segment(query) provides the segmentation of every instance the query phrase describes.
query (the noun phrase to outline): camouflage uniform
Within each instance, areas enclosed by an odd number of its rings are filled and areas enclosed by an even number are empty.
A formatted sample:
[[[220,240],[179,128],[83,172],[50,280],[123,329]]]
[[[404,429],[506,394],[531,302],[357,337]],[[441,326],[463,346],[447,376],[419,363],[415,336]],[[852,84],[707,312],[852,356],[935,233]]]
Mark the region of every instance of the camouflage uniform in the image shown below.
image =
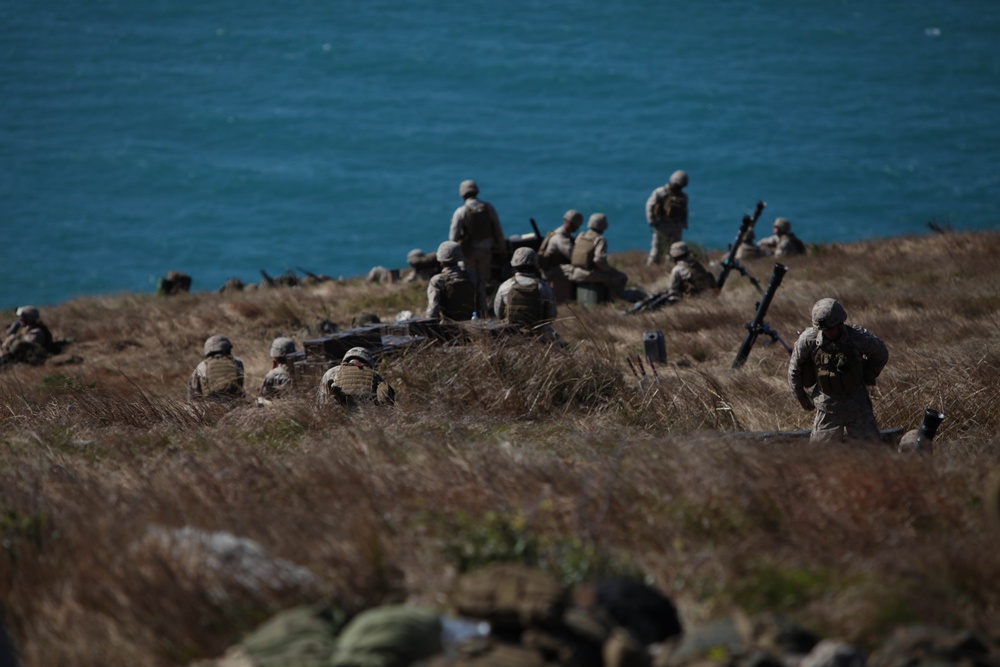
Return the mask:
[[[670,275],[670,280],[667,291],[668,300],[675,302],[685,297],[692,296],[707,291],[713,290],[717,287],[715,277],[698,261],[690,257],[689,248],[685,242],[677,242],[670,247],[670,255],[675,263]]]
[[[460,187],[460,194],[465,201],[453,214],[449,234],[449,240],[460,243],[465,261],[466,267],[478,273],[484,281],[489,281],[492,274],[491,270],[494,251],[506,255],[506,240],[495,208],[488,202],[482,201],[477,198],[479,191],[477,184],[473,181],[463,181]]]
[[[273,341],[270,350],[270,355],[272,359],[272,367],[265,376],[258,394],[263,398],[270,399],[279,397],[288,393],[292,385],[292,378],[291,369],[287,361],[287,356],[295,352],[295,343],[291,338],[279,337]]]
[[[664,254],[671,245],[682,239],[684,229],[688,228],[688,195],[682,191],[688,182],[688,175],[683,171],[678,170],[672,174],[668,183],[655,189],[646,202],[646,218],[653,234],[651,249],[647,261],[648,265],[659,264]]]
[[[575,283],[594,283],[606,285],[611,291],[613,297],[620,297],[629,279],[626,274],[610,266],[607,259],[607,242],[603,234],[608,225],[606,216],[602,213],[593,213],[588,222],[588,229],[576,239],[571,259],[572,267],[567,276]]]
[[[537,255],[531,248],[519,248],[514,254],[511,264],[516,273],[501,285],[494,300],[494,312],[497,318],[519,325],[523,329],[553,342],[559,341],[559,337],[550,324],[556,318],[557,308],[554,293],[546,281],[537,277]]]
[[[56,347],[51,333],[47,326],[41,321],[38,309],[32,306],[24,306],[17,309],[16,313],[18,318],[8,329],[7,335],[0,346],[0,363],[19,362],[34,364],[42,364],[48,356],[56,352]]]
[[[373,357],[365,348],[355,347],[346,352],[341,364],[328,370],[321,379],[319,394],[319,403],[324,404],[336,401],[348,405],[356,405],[362,403],[393,404],[395,397],[395,391],[380,374],[375,371]]]
[[[188,398],[192,400],[203,398],[211,398],[220,400],[241,398],[245,395],[244,390],[245,375],[243,361],[231,356],[232,344],[225,336],[215,335],[207,339],[204,346],[205,359],[200,362],[188,380]]]
[[[566,212],[563,217],[563,224],[558,228],[548,233],[542,242],[538,252],[539,265],[546,279],[550,281],[555,280],[566,279],[566,272],[571,266],[572,257],[575,240],[573,234],[578,230],[582,223],[582,213],[572,209]]]
[[[806,254],[805,244],[790,231],[790,223],[786,218],[778,217],[774,223],[774,235],[767,237],[758,242],[757,247],[763,254],[779,258],[788,256]]]
[[[439,246],[437,254],[443,270],[429,281],[427,290],[428,304],[426,317],[435,319],[462,320],[469,320],[474,312],[485,315],[486,296],[484,287],[479,275],[475,271],[459,268],[458,264],[464,256],[458,243],[446,241]]]
[[[810,440],[815,441],[829,441],[845,437],[874,441],[879,440],[879,432],[867,386],[874,384],[888,360],[888,350],[881,340],[860,326],[844,324],[847,314],[834,299],[821,299],[813,308],[813,326],[806,329],[796,341],[788,370],[788,383],[793,395],[805,409],[810,410],[815,406],[816,413]],[[825,331],[835,331],[833,339],[825,337]],[[811,396],[805,390],[813,386]]]

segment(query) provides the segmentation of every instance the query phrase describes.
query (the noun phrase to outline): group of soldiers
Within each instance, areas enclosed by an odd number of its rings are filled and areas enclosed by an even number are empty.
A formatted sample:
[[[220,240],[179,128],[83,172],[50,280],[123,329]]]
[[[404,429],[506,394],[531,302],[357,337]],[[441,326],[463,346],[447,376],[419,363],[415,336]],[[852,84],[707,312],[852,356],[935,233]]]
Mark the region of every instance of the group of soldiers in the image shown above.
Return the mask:
[[[395,391],[377,371],[372,353],[362,347],[354,347],[347,351],[340,362],[326,371],[321,380],[318,390],[318,401],[322,404],[335,402],[346,405],[369,403],[387,405],[395,402]],[[233,355],[233,345],[225,335],[212,335],[204,343],[202,360],[191,374],[188,383],[188,398],[192,400],[213,400],[225,402],[246,398],[244,362]],[[274,339],[270,347],[271,367],[265,376],[257,393],[260,401],[269,401],[292,393],[296,375],[293,368],[292,356],[297,350],[293,339],[283,336]]]
[[[613,296],[621,294],[628,277],[607,263],[607,215],[597,212],[588,217],[587,230],[577,235],[584,218],[578,210],[567,210],[560,226],[542,238],[538,251],[521,246],[510,255],[511,276],[488,293],[486,281],[495,273],[493,263],[498,256],[506,256],[507,243],[494,205],[480,199],[478,185],[469,179],[459,185],[463,203],[452,216],[448,240],[441,243],[433,257],[410,257],[416,275],[428,276],[426,317],[443,321],[473,320],[491,315],[544,342],[562,343],[552,324],[557,315],[557,299],[552,285],[561,280],[606,285]],[[838,301],[829,298],[818,301],[812,311],[812,326],[800,335],[793,349],[788,372],[789,389],[804,410],[816,412],[812,433],[813,439],[850,438],[874,440],[879,437],[868,389],[876,380],[889,358],[885,344],[861,326],[846,324],[847,313]],[[682,235],[688,224],[687,173],[676,170],[666,184],[653,190],[645,209],[654,236],[647,264],[659,264],[665,251],[674,263],[666,291],[672,302],[716,289],[716,277],[694,257]],[[396,392],[377,371],[371,351],[356,346],[322,376],[318,390],[319,402],[392,404]],[[189,398],[231,399],[246,396],[244,363],[232,355],[232,342],[224,335],[213,335],[204,342],[203,359],[188,379]],[[0,362],[21,361],[38,364],[54,351],[53,337],[36,308],[23,305],[0,348]],[[274,339],[270,348],[271,366],[257,393],[265,402],[289,393],[294,382],[295,341],[285,336]],[[741,249],[744,257],[763,256],[783,257],[805,252],[804,244],[793,234],[788,219],[776,218],[773,235]]]

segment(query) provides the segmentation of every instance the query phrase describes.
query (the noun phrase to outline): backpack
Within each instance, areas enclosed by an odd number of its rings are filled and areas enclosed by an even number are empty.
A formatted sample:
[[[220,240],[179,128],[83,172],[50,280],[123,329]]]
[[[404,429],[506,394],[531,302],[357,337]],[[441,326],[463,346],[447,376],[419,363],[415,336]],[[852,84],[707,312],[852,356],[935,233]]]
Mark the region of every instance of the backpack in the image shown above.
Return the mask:
[[[538,280],[533,280],[532,285],[522,285],[515,280],[507,295],[506,306],[507,310],[506,315],[507,321],[523,328],[532,328],[544,320],[542,298]]]

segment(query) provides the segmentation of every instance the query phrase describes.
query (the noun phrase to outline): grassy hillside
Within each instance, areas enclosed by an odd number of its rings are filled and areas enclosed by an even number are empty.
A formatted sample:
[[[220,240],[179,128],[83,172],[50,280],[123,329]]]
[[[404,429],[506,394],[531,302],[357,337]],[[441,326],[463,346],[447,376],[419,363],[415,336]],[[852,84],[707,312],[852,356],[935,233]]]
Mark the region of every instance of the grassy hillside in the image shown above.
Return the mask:
[[[72,300],[41,313],[57,337],[72,337],[81,363],[0,369],[0,598],[25,665],[175,665],[216,654],[278,608],[328,595],[354,607],[405,599],[438,606],[456,571],[490,559],[515,557],[542,565],[571,584],[608,572],[642,573],[678,603],[687,623],[701,622],[734,606],[782,611],[823,635],[840,636],[871,650],[895,625],[914,622],[969,628],[1000,641],[1000,556],[982,505],[985,478],[1000,462],[1000,234],[949,234],[811,247],[809,257],[793,258],[767,319],[791,344],[808,322],[812,303],[828,295],[842,300],[850,318],[884,339],[892,355],[874,396],[880,427],[916,428],[926,406],[945,413],[933,456],[902,455],[881,447],[814,446],[801,439],[750,440],[738,432],[805,429],[812,421],[786,390],[786,351],[760,339],[743,369],[729,370],[759,296],[747,281],[734,273],[722,293],[639,316],[623,317],[621,304],[590,308],[562,306],[556,327],[570,346],[563,351],[520,340],[426,347],[383,362],[382,372],[397,391],[398,406],[350,411],[316,408],[309,390],[265,408],[248,402],[231,410],[185,401],[185,386],[208,334],[225,333],[246,365],[248,387],[257,387],[268,368],[268,343],[280,334],[302,341],[323,318],[346,326],[363,310],[389,319],[402,309],[423,311],[424,284],[374,285],[357,280],[235,294],[200,293],[169,298],[134,293]],[[164,545],[163,531],[188,527],[254,539],[274,557],[309,570],[315,578],[262,584],[239,577],[235,566],[213,565]],[[624,360],[642,351],[642,333],[656,328],[666,335],[668,360],[655,381],[638,382]],[[663,286],[667,268],[645,268],[640,252],[612,258],[639,286]],[[748,267],[765,285],[773,263],[761,259]]]

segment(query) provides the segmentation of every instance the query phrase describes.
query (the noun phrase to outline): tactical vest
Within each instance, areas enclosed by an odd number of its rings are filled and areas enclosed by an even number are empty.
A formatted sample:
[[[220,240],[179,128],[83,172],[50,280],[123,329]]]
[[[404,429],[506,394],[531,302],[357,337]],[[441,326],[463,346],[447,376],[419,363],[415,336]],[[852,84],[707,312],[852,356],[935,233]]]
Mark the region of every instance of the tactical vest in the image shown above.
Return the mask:
[[[471,199],[465,202],[466,211],[464,229],[461,241],[463,248],[476,245],[478,242],[493,238],[492,219],[488,208],[482,201]]]
[[[443,299],[441,305],[442,314],[447,318],[453,320],[471,320],[472,313],[476,311],[477,287],[466,271],[446,271],[444,275]]]
[[[580,235],[575,242],[571,262],[574,267],[590,270],[594,270],[597,266],[594,262],[594,250],[601,235],[592,230],[588,230]]]
[[[522,285],[515,280],[507,295],[506,304],[508,322],[529,329],[544,321],[543,301],[538,280],[534,280],[531,285]]]
[[[204,383],[206,397],[234,397],[243,395],[243,388],[240,382],[240,375],[239,368],[232,356],[225,355],[223,356],[212,356],[205,360],[206,366],[206,377]]]
[[[687,211],[688,199],[685,194],[678,192],[674,192],[668,189],[667,195],[658,200],[654,208],[654,214],[656,218],[669,222],[681,223],[685,221]]]
[[[367,366],[359,366],[350,362],[341,365],[333,385],[341,389],[344,395],[357,398],[375,399],[378,379],[374,370]]]
[[[826,342],[822,345],[817,347],[813,355],[816,372],[816,382],[823,393],[832,396],[844,396],[864,385],[864,374],[863,359],[858,349],[849,341],[847,331],[842,329],[841,339],[835,342]]]
[[[716,281],[714,276],[700,262],[692,261],[687,263],[692,273],[691,281],[685,284],[684,289],[685,294],[689,296],[708,290],[716,289]]]

